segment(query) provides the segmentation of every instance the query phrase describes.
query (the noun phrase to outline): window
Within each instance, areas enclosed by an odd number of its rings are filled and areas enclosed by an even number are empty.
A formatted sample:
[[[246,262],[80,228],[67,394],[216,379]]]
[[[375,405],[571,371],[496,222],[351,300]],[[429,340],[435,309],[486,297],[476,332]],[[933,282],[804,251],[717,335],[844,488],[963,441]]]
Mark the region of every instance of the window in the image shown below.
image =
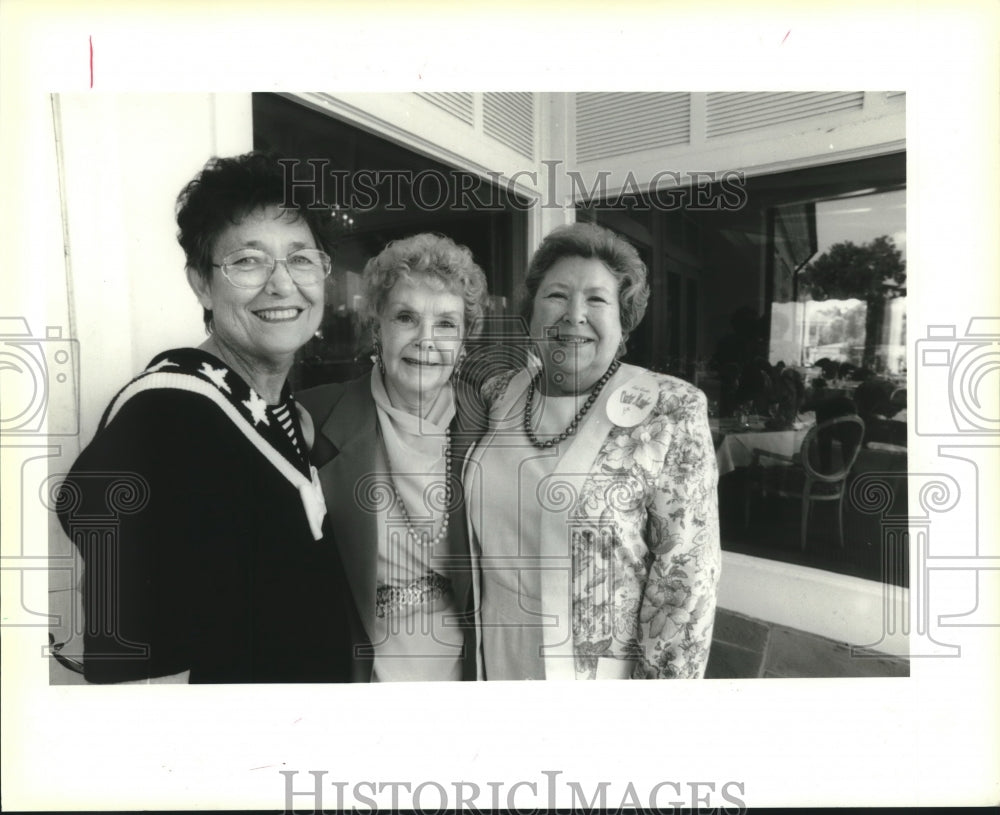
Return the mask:
[[[636,332],[642,341],[630,344],[629,361],[691,381],[707,394],[720,463],[720,501],[725,549],[906,585],[906,553],[903,544],[882,540],[884,524],[846,498],[843,505],[844,547],[839,547],[835,504],[812,508],[806,546],[800,545],[800,502],[777,500],[755,509],[756,522],[746,525],[746,488],[750,459],[728,456],[726,446],[751,445],[753,432],[725,441],[743,429],[733,427],[734,415],[748,412],[760,433],[785,433],[800,446],[806,427],[834,405],[861,416],[866,425],[864,446],[849,476],[850,483],[868,472],[890,473],[894,515],[906,515],[906,466],[905,386],[906,284],[905,153],[745,178],[742,207],[705,209],[688,205],[697,195],[669,199],[686,203],[668,210],[650,195],[626,211],[613,200],[581,202],[578,216],[614,229],[639,247],[650,268],[652,295],[646,318]],[[785,371],[801,385],[789,415],[776,396],[778,377]],[[709,190],[700,200],[726,200]]]
[[[851,195],[809,204],[809,231],[813,236],[807,260],[787,274],[788,266],[775,263],[775,278],[792,279],[782,292],[776,284],[771,309],[769,350],[772,365],[780,361],[814,368],[817,361],[827,359],[861,368],[900,382],[905,379],[906,250],[905,191],[897,191]],[[778,255],[776,235],[774,255]]]

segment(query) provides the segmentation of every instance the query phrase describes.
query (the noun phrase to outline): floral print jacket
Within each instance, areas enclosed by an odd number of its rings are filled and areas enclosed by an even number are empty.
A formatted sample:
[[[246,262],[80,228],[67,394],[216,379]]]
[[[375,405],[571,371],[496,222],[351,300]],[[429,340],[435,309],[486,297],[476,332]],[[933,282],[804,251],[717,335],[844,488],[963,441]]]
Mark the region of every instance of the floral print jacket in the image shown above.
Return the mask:
[[[704,393],[682,380],[624,364],[607,386],[584,423],[599,422],[597,435],[591,434],[593,448],[575,452],[591,463],[575,492],[566,520],[572,530],[572,648],[577,678],[596,678],[600,658],[633,659],[632,678],[701,678],[704,674],[710,649],[721,560],[717,498],[718,472]],[[640,377],[655,394],[655,404],[638,424],[620,427],[608,405],[626,382]],[[488,401],[510,403],[512,376],[502,376],[489,383]],[[588,444],[583,431],[577,443]]]

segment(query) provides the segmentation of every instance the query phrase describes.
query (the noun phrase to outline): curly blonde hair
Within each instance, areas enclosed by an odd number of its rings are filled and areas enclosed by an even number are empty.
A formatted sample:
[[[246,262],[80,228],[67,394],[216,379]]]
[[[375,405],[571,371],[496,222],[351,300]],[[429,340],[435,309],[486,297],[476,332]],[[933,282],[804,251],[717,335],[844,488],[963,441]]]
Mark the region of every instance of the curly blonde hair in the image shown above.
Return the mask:
[[[371,331],[384,308],[389,294],[400,279],[428,278],[442,282],[446,290],[460,296],[464,303],[464,336],[474,336],[478,333],[488,298],[486,275],[474,260],[470,250],[443,235],[432,233],[421,233],[406,238],[390,242],[378,255],[368,261],[363,272],[362,284],[364,299],[362,319],[365,326]]]

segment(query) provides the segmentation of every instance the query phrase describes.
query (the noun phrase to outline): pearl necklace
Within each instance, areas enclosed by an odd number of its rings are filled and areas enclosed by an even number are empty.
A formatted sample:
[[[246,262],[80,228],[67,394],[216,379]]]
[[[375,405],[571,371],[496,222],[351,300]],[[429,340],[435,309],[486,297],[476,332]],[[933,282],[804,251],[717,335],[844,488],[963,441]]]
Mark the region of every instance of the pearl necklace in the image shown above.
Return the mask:
[[[526,435],[534,447],[541,449],[547,449],[564,440],[575,432],[580,422],[595,402],[603,388],[620,366],[620,361],[616,359],[596,383],[583,406],[576,414],[565,430],[555,437],[542,442],[536,437],[531,427],[532,423],[533,399],[536,388],[536,381],[541,377],[541,371],[529,382],[527,398],[525,404],[523,424]]]
[[[428,533],[419,534],[414,527],[401,495],[396,485],[395,477],[389,469],[390,480],[396,501],[403,515],[409,538],[422,545],[436,544],[441,542],[447,534],[453,493],[451,476],[452,472],[452,462],[451,453],[452,449],[450,428],[446,428],[445,433],[445,449],[444,453],[445,465],[445,506],[443,513],[441,528],[432,539]]]

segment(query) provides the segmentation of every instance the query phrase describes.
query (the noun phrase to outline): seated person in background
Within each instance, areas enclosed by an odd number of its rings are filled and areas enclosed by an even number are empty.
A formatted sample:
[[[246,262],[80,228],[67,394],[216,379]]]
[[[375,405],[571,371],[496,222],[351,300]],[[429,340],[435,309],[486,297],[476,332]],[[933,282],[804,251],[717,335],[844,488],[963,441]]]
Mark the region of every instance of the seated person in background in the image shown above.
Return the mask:
[[[742,370],[740,377],[740,383],[736,395],[737,404],[750,403],[752,412],[762,415],[767,415],[774,398],[775,389],[771,366],[765,359],[758,357],[747,363]]]
[[[819,424],[829,420],[840,416],[857,414],[857,409],[855,403],[850,397],[837,395],[828,397],[814,405],[813,408],[816,414],[816,422]]]
[[[740,369],[736,363],[730,362],[721,366],[719,370],[720,389],[719,398],[719,416],[728,417],[733,415],[739,403],[738,398],[740,386]]]
[[[820,367],[823,373],[823,378],[827,381],[835,380],[838,376],[839,370],[839,363],[826,357],[825,357],[815,361],[815,366]]]
[[[785,367],[780,363],[782,368],[775,367],[773,374],[772,400],[769,411],[771,417],[767,422],[768,429],[787,429],[792,428],[796,420],[805,396],[805,390],[801,375],[798,371]]]
[[[840,380],[853,380],[858,369],[857,366],[849,362],[841,362],[837,371],[837,375]]]
[[[801,408],[804,411],[814,410],[816,404],[827,398],[827,381],[822,377],[815,377],[810,383],[809,387],[805,391]]]
[[[906,427],[905,422],[892,421],[892,417],[897,411],[890,398],[896,386],[889,380],[878,378],[872,378],[861,383],[855,392],[854,399],[858,415],[864,420],[866,427],[863,445],[867,447],[870,442],[890,443],[902,446],[906,446]]]
[[[767,341],[762,331],[760,319],[754,307],[742,306],[732,313],[730,320],[732,331],[720,340],[708,366],[718,372],[720,383],[719,416],[732,416],[740,405],[746,402],[760,402],[759,413],[765,413],[769,390],[769,378],[760,375],[761,365],[768,371],[770,367],[766,361],[768,350]]]
[[[721,373],[723,366],[733,362],[740,370],[756,358],[766,358],[768,352],[767,341],[762,331],[760,319],[755,309],[749,306],[741,306],[731,315],[730,322],[732,331],[721,339],[710,362],[710,367]]]
[[[895,387],[889,380],[873,378],[860,383],[854,394],[854,398],[858,414],[863,418],[874,417],[885,418],[894,411],[890,401],[890,397]]]

